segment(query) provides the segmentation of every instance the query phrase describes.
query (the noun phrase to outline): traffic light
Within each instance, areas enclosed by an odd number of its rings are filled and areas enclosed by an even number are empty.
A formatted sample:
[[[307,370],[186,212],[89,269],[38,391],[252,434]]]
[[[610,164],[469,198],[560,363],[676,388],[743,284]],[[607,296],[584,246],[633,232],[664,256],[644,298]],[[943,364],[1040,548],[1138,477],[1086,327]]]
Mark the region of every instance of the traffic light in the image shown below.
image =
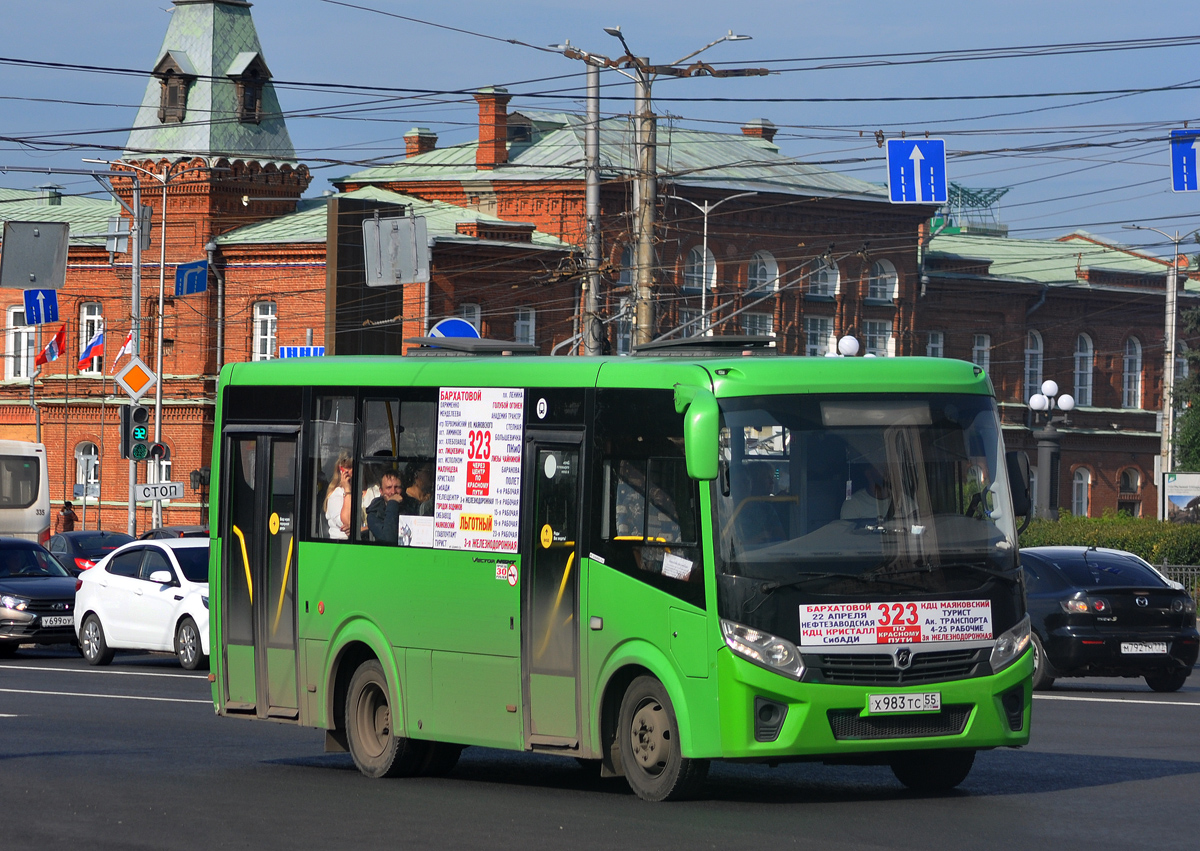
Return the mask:
[[[159,461],[170,461],[170,448],[164,443],[160,443],[156,442],[149,445],[149,456],[150,460]]]
[[[151,443],[148,425],[149,417],[149,410],[141,405],[131,404],[121,408],[121,457],[137,461],[145,460],[149,456]]]

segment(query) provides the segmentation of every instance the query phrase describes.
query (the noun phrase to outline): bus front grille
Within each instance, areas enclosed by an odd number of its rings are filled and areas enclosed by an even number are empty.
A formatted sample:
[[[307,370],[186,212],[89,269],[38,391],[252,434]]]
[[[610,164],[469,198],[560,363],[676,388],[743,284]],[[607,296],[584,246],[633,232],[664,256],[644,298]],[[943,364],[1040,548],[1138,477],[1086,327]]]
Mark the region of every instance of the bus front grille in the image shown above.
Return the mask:
[[[962,734],[972,710],[972,705],[947,705],[937,713],[863,716],[858,709],[834,709],[828,711],[828,718],[834,737],[839,740],[885,739],[894,738],[913,738]]]
[[[891,653],[821,654],[805,655],[805,664],[812,673],[813,681],[831,684],[900,686],[939,682],[983,675],[989,672],[986,663],[990,653],[990,648],[977,648],[913,653],[910,667],[903,669],[897,668]]]

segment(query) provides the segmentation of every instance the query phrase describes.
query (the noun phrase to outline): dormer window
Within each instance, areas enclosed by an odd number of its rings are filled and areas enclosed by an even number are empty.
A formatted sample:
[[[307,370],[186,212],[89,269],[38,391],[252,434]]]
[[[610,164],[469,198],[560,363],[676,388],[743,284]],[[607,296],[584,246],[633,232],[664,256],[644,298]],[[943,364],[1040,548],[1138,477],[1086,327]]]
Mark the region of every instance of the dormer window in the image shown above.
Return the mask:
[[[239,122],[256,124],[262,121],[264,92],[266,84],[270,79],[270,72],[258,53],[239,53],[227,72],[227,76],[233,80],[236,86],[237,116]]]
[[[160,79],[161,86],[160,97],[160,104],[157,114],[161,123],[182,123],[186,116],[188,90],[196,75],[186,54],[178,51],[168,51],[156,65],[152,74]]]

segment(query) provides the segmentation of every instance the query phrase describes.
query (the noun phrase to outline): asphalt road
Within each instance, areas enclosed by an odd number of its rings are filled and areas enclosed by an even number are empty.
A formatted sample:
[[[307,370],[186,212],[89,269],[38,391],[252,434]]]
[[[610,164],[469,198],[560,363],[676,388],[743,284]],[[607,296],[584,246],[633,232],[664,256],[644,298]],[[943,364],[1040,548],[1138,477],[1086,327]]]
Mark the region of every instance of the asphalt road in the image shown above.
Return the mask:
[[[678,804],[647,804],[633,797],[621,780],[601,780],[572,760],[470,748],[449,778],[371,781],[358,774],[348,756],[322,754],[322,733],[280,724],[220,718],[213,714],[206,675],[183,672],[171,656],[120,653],[110,668],[92,669],[67,650],[33,650],[0,663],[0,849],[168,849],[521,848],[771,849],[784,847],[835,849],[1195,848],[1200,823],[1200,672],[1178,694],[1158,695],[1136,680],[1068,680],[1035,699],[1032,743],[1026,749],[981,752],[967,781],[951,796],[925,798],[905,791],[886,768],[715,764],[703,798]]]

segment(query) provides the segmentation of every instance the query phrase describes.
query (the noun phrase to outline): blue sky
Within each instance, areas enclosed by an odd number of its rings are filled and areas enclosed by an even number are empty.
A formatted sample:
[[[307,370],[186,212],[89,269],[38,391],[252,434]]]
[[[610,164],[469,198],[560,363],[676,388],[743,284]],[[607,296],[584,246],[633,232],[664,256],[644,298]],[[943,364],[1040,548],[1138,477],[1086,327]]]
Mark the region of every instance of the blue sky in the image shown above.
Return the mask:
[[[564,41],[615,57],[622,49],[602,28],[620,24],[633,50],[665,65],[730,31],[752,35],[753,41],[721,44],[703,54],[707,61],[794,71],[744,79],[661,79],[655,87],[656,110],[672,122],[735,132],[748,119],[767,117],[780,127],[777,141],[785,153],[872,181],[884,181],[884,159],[873,132],[945,137],[951,179],[970,187],[1012,187],[1001,203],[1001,218],[1016,236],[1052,236],[1082,228],[1163,254],[1163,239],[1122,230],[1121,223],[1139,222],[1186,234],[1200,227],[1200,193],[1172,193],[1166,136],[1171,128],[1200,125],[1200,89],[1145,93],[1143,89],[1200,84],[1200,42],[1177,47],[885,66],[907,53],[1190,36],[1199,33],[1194,4],[1169,0],[1152,4],[1081,0],[981,2],[709,2],[507,3],[352,0],[362,10],[320,0],[257,0],[252,9],[268,65],[277,81],[380,85],[444,92],[501,83],[514,93],[511,109],[582,109],[582,64],[505,39],[541,46]],[[145,86],[145,78],[0,65],[0,135],[21,139],[48,134],[79,147],[65,151],[11,141],[0,142],[0,165],[76,168],[102,144],[122,145]],[[429,126],[449,145],[476,136],[476,104],[462,94],[382,100],[377,96],[281,85],[279,93],[299,157],[314,164],[314,192],[360,163],[403,156],[403,134],[415,125]],[[7,3],[0,35],[0,57],[147,70],[155,61],[168,21],[169,0],[40,0],[36,3]],[[1119,89],[1137,93],[946,101],[835,102],[846,98],[902,98],[1111,91]],[[604,113],[627,112],[632,88],[621,76],[604,76]],[[43,175],[0,174],[0,187],[24,187],[48,181]],[[848,62],[824,57],[873,56],[874,67],[843,68]],[[86,179],[60,177],[69,191],[91,191]],[[790,98],[833,98],[834,102],[771,102]]]

